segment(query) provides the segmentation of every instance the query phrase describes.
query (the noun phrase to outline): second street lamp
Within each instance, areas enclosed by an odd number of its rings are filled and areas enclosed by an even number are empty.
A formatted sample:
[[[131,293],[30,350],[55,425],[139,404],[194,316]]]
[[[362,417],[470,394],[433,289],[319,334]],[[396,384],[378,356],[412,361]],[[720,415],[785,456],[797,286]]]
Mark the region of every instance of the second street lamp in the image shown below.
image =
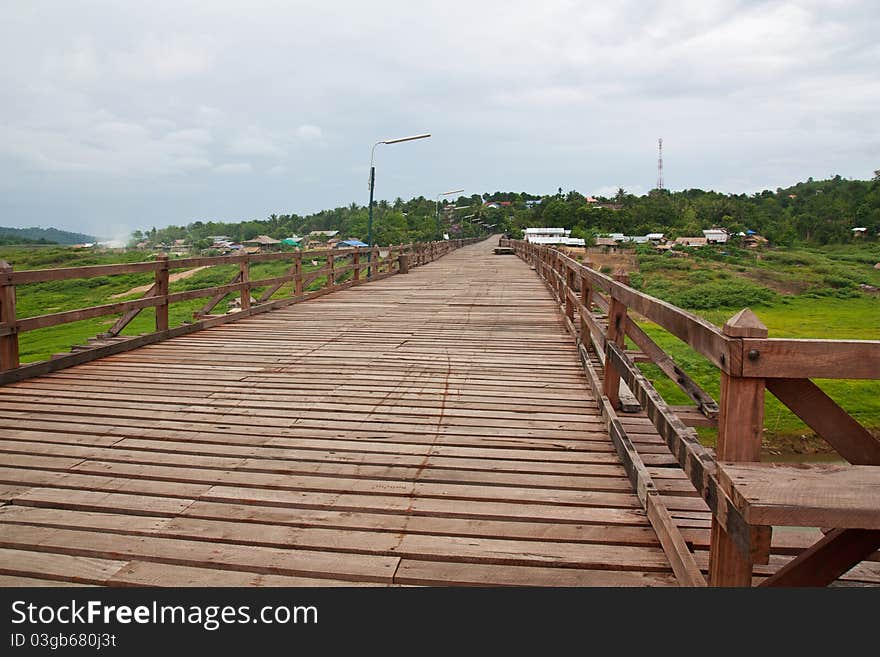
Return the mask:
[[[442,233],[440,227],[439,204],[440,197],[463,192],[463,189],[457,189],[438,194],[436,199],[435,206],[437,240],[442,240]]]
[[[368,253],[368,261],[370,264],[367,270],[367,278],[371,277],[371,273],[372,269],[371,265],[372,245],[373,247],[372,234],[373,202],[375,179],[375,175],[374,158],[376,145],[384,144],[389,145],[409,141],[427,138],[431,136],[430,132],[406,137],[383,140],[375,143],[372,148],[371,155],[369,182],[368,230],[368,238],[367,242],[370,249]]]

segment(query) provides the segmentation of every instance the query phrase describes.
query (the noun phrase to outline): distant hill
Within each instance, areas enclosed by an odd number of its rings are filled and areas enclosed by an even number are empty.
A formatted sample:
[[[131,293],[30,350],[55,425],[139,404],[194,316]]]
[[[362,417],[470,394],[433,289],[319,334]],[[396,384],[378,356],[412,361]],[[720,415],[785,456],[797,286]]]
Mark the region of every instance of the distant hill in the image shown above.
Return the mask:
[[[37,227],[23,228],[4,227],[0,226],[0,240],[6,244],[40,244],[53,243],[65,245],[69,245],[96,242],[97,238],[84,234],[65,231],[54,228],[41,228]]]

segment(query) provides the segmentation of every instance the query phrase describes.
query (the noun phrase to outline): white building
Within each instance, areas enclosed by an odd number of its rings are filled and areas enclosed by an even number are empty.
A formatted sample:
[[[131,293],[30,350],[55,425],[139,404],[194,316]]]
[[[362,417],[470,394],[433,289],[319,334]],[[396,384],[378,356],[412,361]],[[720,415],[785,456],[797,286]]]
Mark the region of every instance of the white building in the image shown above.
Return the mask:
[[[580,238],[574,238],[570,237],[571,231],[561,228],[526,228],[524,231],[524,238],[527,242],[546,245],[585,246],[585,241]]]
[[[722,244],[727,242],[729,238],[729,233],[724,229],[715,228],[711,229],[705,230],[702,231],[707,243],[710,244],[714,243],[717,244]]]

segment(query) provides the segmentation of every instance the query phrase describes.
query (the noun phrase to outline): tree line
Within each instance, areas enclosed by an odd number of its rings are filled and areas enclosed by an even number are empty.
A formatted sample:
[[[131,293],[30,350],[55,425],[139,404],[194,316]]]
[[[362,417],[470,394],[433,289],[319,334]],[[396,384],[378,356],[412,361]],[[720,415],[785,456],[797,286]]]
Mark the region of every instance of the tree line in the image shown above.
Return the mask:
[[[880,231],[880,170],[869,180],[850,180],[838,176],[825,180],[808,180],[792,186],[750,194],[727,194],[697,189],[679,191],[655,190],[639,197],[621,188],[614,197],[595,197],[595,203],[576,191],[539,196],[524,192],[493,192],[440,201],[419,197],[409,200],[379,201],[374,205],[373,240],[379,245],[436,239],[445,232],[453,238],[478,236],[487,232],[506,233],[517,238],[525,227],[549,226],[570,229],[573,235],[590,241],[598,234],[617,232],[634,235],[663,231],[668,237],[700,236],[703,229],[721,226],[734,233],[752,230],[766,237],[772,244],[784,246],[799,242],[823,244],[853,240],[853,227],[865,227],[864,239],[876,239]],[[353,204],[304,216],[293,214],[272,214],[266,219],[235,222],[200,220],[189,224],[134,232],[132,241],[168,242],[184,238],[196,246],[208,246],[212,236],[224,235],[239,243],[264,234],[277,239],[306,234],[314,230],[340,230],[341,236],[367,240],[368,207]]]

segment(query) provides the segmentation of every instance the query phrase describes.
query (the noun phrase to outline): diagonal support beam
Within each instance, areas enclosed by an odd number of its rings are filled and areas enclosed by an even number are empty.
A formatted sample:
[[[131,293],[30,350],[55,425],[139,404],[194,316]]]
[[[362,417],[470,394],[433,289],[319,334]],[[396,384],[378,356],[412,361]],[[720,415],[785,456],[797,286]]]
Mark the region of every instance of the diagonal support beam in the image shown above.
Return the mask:
[[[766,382],[767,389],[833,447],[842,456],[853,465],[880,465],[880,442],[866,429],[809,379],[769,378]]]
[[[823,538],[780,569],[773,575],[759,585],[765,587],[819,587],[828,585],[880,548],[880,530],[852,529],[834,529]]]
[[[229,293],[225,291],[210,298],[208,302],[201,308],[193,313],[195,318],[199,318],[209,314],[227,295]],[[232,279],[229,284],[233,284],[241,282],[242,278],[242,273],[240,270]]]
[[[118,336],[121,331],[144,309],[140,308],[137,308],[124,313],[110,329],[106,333],[98,337],[113,337]],[[141,297],[145,298],[153,296],[156,294],[156,286],[155,284]]]

